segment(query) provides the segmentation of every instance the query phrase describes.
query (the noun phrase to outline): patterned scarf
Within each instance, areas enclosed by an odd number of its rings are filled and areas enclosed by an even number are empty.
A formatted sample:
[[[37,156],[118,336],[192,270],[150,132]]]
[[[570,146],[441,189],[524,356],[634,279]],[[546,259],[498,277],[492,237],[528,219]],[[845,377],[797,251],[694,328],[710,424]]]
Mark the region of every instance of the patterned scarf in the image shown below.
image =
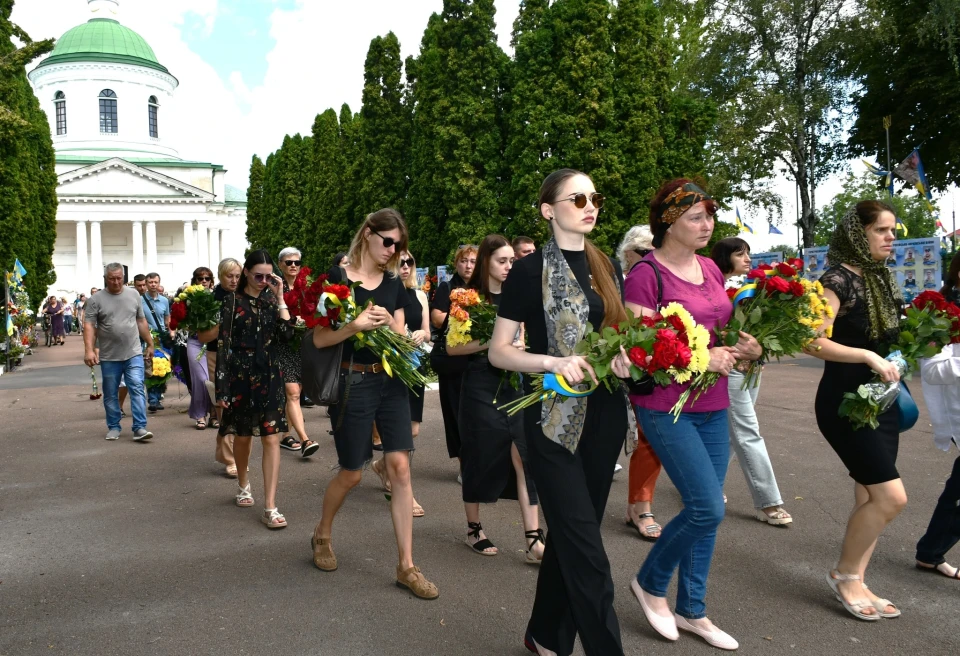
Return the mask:
[[[702,201],[713,199],[704,190],[694,183],[687,183],[671,192],[660,205],[658,211],[661,222],[668,225],[675,222],[680,216],[694,205]]]
[[[852,205],[848,210],[834,231],[829,250],[829,258],[833,264],[845,263],[859,268],[864,282],[870,327],[870,337],[875,341],[896,341],[899,331],[899,319],[903,299],[896,281],[894,272],[887,267],[886,261],[877,261],[872,257],[866,232],[856,212],[856,205]]]
[[[542,250],[544,261],[542,279],[543,301],[548,345],[547,354],[556,357],[572,356],[577,343],[584,337],[589,318],[589,304],[585,294],[554,238],[550,238]],[[543,434],[549,439],[561,445],[572,453],[576,452],[582,431],[587,407],[587,397],[578,398],[559,396],[551,401],[542,403],[541,422]]]

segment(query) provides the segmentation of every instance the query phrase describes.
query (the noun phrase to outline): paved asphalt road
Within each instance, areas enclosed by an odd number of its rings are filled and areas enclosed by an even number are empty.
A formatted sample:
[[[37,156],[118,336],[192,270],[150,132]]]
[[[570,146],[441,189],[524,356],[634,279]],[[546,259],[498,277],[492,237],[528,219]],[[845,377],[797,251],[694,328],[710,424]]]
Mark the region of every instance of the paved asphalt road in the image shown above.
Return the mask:
[[[196,432],[184,414],[188,402],[171,386],[164,411],[149,421],[158,437],[145,444],[131,442],[128,418],[122,440],[106,443],[102,406],[89,400],[88,370],[80,367],[81,341],[73,335],[66,346],[39,350],[22,370],[0,378],[0,655],[66,654],[117,655],[251,654],[256,655],[522,655],[521,641],[538,571],[525,563],[517,506],[506,501],[482,510],[486,531],[502,550],[497,558],[478,558],[462,544],[465,527],[455,466],[446,458],[436,392],[428,395],[426,418],[414,464],[414,490],[427,515],[415,521],[415,560],[442,592],[438,601],[423,602],[394,587],[395,548],[387,505],[371,472],[349,497],[333,529],[340,570],[327,574],[313,568],[308,541],[335,458],[322,408],[307,410],[308,427],[323,449],[309,462],[284,451],[278,503],[291,525],[271,533],[258,520],[258,511],[235,508],[234,485],[213,462],[214,431]],[[835,560],[852,498],[852,482],[817,431],[812,405],[820,370],[817,362],[810,359],[767,367],[758,412],[786,504],[796,521],[790,529],[772,528],[753,519],[749,493],[736,463],[730,469],[728,515],[720,531],[709,587],[709,616],[740,641],[743,654],[960,654],[960,583],[913,570],[914,545],[922,533],[955,457],[935,450],[925,413],[917,427],[903,436],[899,462],[911,502],[881,539],[869,577],[871,588],[899,604],[904,617],[866,624],[847,616],[830,594],[823,577]],[[616,601],[626,654],[706,654],[718,652],[687,634],[674,644],[661,641],[647,625],[627,585],[650,548],[622,524],[628,481],[624,470],[614,482],[603,532],[618,588]],[[680,499],[665,475],[659,480],[655,509],[662,522],[677,512]],[[260,502],[259,449],[255,449],[253,491]]]

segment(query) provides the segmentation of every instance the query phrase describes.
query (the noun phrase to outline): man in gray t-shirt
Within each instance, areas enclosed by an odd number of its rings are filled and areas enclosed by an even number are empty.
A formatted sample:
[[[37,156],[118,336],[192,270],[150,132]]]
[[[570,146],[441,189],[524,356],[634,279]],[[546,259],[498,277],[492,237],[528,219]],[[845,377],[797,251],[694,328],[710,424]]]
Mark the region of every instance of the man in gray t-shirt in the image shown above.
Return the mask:
[[[124,286],[124,273],[122,265],[113,262],[105,268],[105,289],[93,294],[87,301],[84,314],[84,363],[91,367],[99,364],[101,368],[103,396],[108,431],[106,440],[119,439],[121,414],[118,392],[121,375],[125,381],[131,401],[134,441],[141,441],[151,439],[154,435],[147,430],[146,397],[144,382],[144,358],[153,358],[153,341],[143,310],[139,293],[134,289]],[[141,352],[141,339],[147,346],[145,352]]]

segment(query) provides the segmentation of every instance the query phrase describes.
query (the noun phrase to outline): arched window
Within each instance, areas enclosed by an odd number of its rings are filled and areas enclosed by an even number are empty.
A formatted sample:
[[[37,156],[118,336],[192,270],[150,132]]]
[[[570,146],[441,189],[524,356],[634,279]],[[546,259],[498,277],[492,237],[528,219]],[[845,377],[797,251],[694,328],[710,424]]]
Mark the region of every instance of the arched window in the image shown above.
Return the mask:
[[[57,91],[54,98],[55,104],[56,128],[56,135],[64,135],[67,133],[66,110],[65,94],[61,91]]]
[[[159,105],[156,96],[150,96],[148,100],[148,110],[149,132],[150,137],[158,138],[158,109]]]
[[[114,133],[118,133],[117,98],[115,92],[109,89],[103,89],[99,95],[100,123],[100,134]]]

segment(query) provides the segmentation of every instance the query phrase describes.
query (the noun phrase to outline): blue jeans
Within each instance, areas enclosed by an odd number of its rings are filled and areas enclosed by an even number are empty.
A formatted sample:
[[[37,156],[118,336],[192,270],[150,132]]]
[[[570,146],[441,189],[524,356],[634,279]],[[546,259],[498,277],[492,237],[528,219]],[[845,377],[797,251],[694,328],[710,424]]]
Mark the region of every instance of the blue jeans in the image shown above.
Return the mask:
[[[134,431],[147,426],[146,405],[146,398],[144,382],[144,363],[143,356],[138,355],[125,361],[100,361],[103,389],[103,398],[106,415],[108,430],[120,430],[121,412],[118,395],[119,383],[123,376],[130,400]]]
[[[161,397],[164,391],[164,385],[158,385],[146,389],[148,404],[149,406],[154,407],[161,405]]]
[[[705,601],[707,580],[714,549],[717,529],[723,518],[725,510],[722,491],[729,458],[729,436],[727,411],[682,413],[676,423],[670,413],[636,408],[645,435],[682,498],[684,509],[665,526],[637,575],[637,581],[646,593],[664,598],[674,571],[679,568],[678,594],[675,613],[688,619],[698,619],[706,616]]]

